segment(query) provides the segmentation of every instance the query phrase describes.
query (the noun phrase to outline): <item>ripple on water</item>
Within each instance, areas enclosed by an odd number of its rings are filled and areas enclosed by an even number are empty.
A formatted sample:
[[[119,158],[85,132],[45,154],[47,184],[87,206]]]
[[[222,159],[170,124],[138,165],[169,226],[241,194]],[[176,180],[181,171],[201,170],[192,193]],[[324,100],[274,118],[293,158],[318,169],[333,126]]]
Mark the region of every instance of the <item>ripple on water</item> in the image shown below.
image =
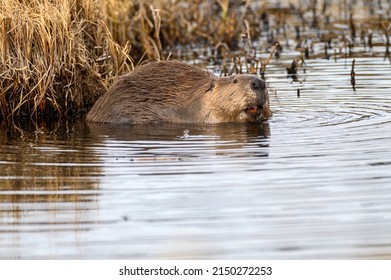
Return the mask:
[[[390,122],[391,102],[391,96],[387,93],[391,82],[390,67],[389,62],[381,58],[364,58],[356,60],[356,88],[355,92],[350,84],[350,68],[345,66],[352,63],[330,63],[326,64],[322,61],[313,61],[307,62],[307,72],[301,74],[298,79],[303,81],[292,83],[287,77],[284,83],[272,75],[269,83],[272,103],[276,114],[271,122],[290,122],[298,126],[304,125],[312,127],[325,126],[335,126],[340,129],[353,126],[368,127],[374,127],[379,123],[383,128],[385,123]],[[371,73],[365,67],[376,64]],[[300,91],[300,97],[297,96],[297,92],[292,86],[298,87]],[[380,77],[375,74],[381,73]]]

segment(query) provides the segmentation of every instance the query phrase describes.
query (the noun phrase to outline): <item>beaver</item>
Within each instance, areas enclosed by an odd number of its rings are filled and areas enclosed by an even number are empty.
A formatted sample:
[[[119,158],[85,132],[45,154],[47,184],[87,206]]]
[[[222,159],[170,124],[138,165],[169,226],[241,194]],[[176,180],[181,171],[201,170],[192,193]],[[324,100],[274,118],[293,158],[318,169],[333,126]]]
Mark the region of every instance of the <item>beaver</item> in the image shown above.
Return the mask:
[[[177,61],[160,61],[150,63],[137,67],[133,71],[118,78],[105,94],[98,99],[86,117],[87,121],[96,122],[122,124],[126,123],[130,124],[175,123],[212,123],[235,122],[260,122],[271,117],[272,113],[269,108],[269,99],[265,82],[254,75],[241,74],[224,77],[218,77],[201,68]]]

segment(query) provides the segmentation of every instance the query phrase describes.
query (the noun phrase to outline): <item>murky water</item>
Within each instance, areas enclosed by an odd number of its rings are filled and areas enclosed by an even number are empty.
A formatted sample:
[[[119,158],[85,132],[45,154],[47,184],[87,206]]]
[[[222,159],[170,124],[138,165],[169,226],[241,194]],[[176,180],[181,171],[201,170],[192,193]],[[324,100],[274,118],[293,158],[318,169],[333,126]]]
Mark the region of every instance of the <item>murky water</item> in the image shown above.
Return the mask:
[[[0,257],[4,259],[69,258],[73,259],[158,258],[242,259],[248,258],[289,259],[391,258],[391,61],[380,56],[356,57],[356,91],[350,83],[351,59],[314,59],[306,61],[306,66],[299,68],[298,83],[287,77],[286,70],[292,60],[293,53],[268,65],[267,78],[274,117],[267,123],[255,125],[224,124],[220,125],[165,125],[153,127],[143,126],[90,126],[82,121],[72,124],[22,124],[0,131]]]

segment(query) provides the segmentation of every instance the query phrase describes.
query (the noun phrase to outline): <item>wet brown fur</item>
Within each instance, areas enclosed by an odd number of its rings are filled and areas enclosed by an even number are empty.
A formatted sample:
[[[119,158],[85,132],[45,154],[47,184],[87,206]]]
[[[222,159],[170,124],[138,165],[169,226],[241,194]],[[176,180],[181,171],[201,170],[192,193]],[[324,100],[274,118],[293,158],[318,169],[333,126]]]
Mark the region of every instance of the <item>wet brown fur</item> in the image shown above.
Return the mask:
[[[179,123],[207,123],[259,121],[271,117],[267,92],[266,88],[261,91],[255,91],[251,89],[251,81],[258,78],[253,75],[239,75],[219,78],[200,68],[176,61],[162,61],[147,64],[139,67],[127,74],[118,78],[109,90],[95,104],[87,116],[87,120],[93,122],[139,124],[164,122]],[[253,104],[263,102],[262,117],[249,117],[242,112],[248,104]]]

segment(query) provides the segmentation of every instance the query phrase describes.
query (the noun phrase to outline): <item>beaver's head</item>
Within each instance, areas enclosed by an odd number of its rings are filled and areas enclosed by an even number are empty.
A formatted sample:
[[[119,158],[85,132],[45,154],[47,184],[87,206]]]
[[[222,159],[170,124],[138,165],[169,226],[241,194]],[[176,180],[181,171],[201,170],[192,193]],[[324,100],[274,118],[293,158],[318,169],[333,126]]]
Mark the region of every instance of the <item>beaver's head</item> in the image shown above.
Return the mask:
[[[231,122],[257,122],[265,120],[272,116],[269,106],[269,100],[268,93],[265,82],[254,75],[232,75],[232,76],[217,78],[212,81],[209,93],[208,93],[213,115],[220,120]]]

